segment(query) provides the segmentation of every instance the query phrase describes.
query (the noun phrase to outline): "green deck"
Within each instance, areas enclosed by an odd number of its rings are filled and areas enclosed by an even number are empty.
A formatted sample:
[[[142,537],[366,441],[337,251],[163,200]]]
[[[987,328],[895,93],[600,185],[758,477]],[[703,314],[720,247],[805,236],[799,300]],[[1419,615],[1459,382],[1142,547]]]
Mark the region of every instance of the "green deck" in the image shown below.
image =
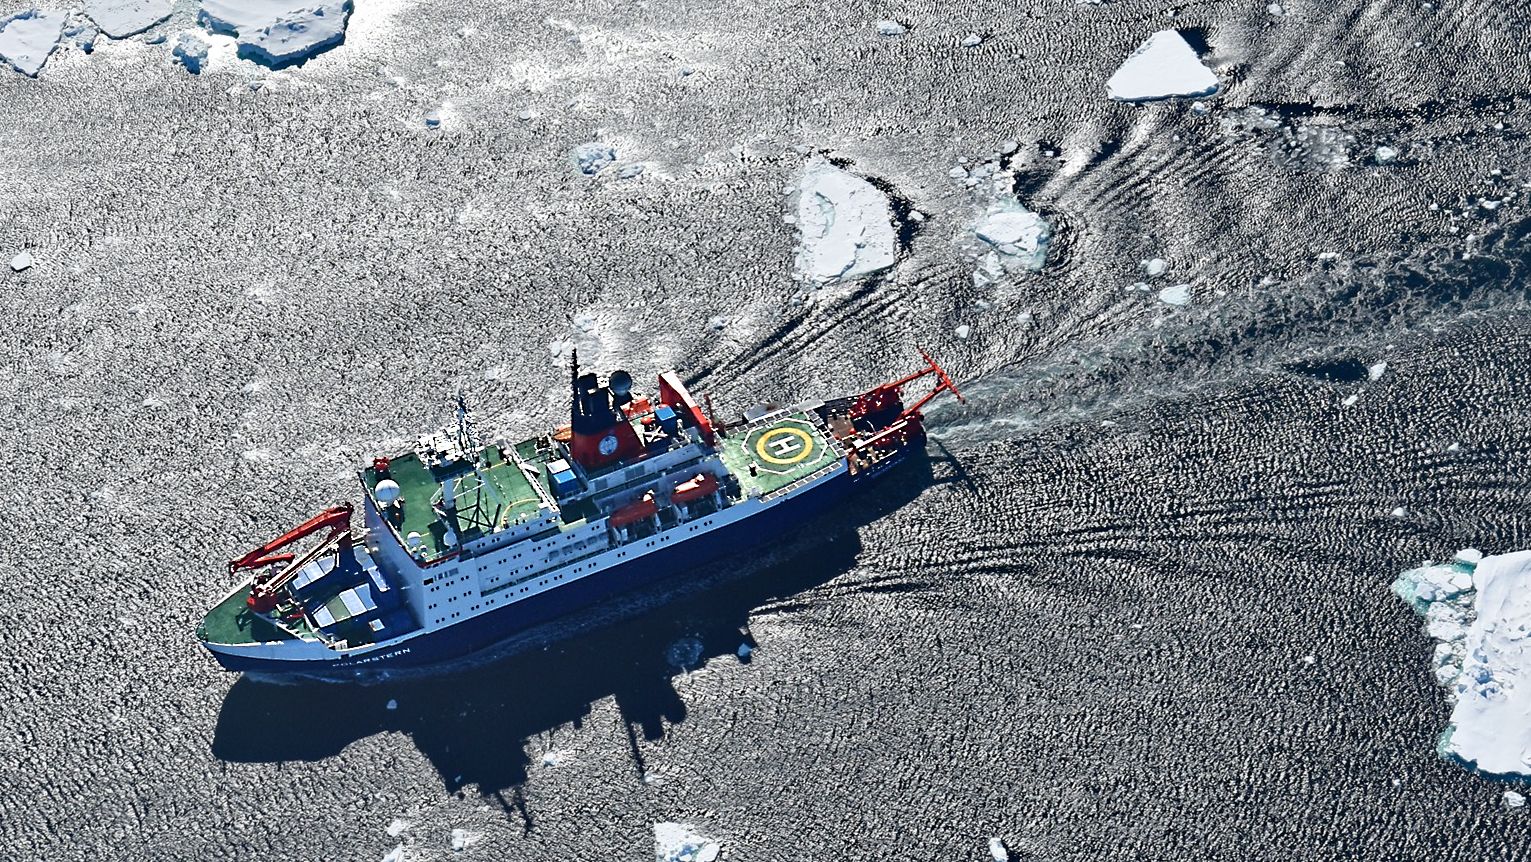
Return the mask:
[[[246,603],[249,593],[248,586],[232,594],[208,613],[198,628],[198,636],[206,642],[224,644],[250,644],[292,639],[293,635],[250,612]]]
[[[455,550],[445,540],[447,529],[432,507],[440,502],[441,483],[448,478],[455,479],[454,491],[459,515],[459,542],[466,542],[520,517],[537,514],[542,500],[528,478],[514,462],[505,460],[496,446],[483,449],[483,466],[477,473],[460,463],[445,469],[427,467],[414,452],[391,459],[388,474],[400,486],[403,502],[402,519],[393,524],[402,540],[412,532],[418,532],[425,543],[424,560],[430,562]],[[370,467],[362,472],[369,493],[375,488],[378,478]]]
[[[764,496],[782,489],[832,464],[839,459],[840,453],[805,412],[797,412],[783,415],[762,423],[729,431],[729,436],[718,441],[719,455],[746,489],[754,487]],[[750,466],[755,465],[756,475],[750,476]]]

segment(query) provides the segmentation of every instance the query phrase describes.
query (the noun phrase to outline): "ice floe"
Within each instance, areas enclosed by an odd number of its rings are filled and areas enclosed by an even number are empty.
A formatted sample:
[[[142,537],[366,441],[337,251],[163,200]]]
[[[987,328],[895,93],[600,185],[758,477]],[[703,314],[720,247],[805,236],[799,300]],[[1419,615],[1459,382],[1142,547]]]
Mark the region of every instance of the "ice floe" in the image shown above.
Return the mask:
[[[1440,753],[1477,770],[1494,775],[1531,775],[1531,550],[1482,558],[1475,549],[1460,551],[1451,563],[1427,566],[1403,572],[1391,589],[1425,617],[1427,632],[1438,641],[1434,656],[1436,680],[1449,688],[1454,705],[1449,724],[1440,742]]]
[[[210,45],[209,41],[199,33],[192,31],[187,31],[179,34],[172,48],[172,59],[193,74],[199,74],[205,66],[209,55]]]
[[[256,0],[201,0],[199,19],[211,32],[237,37],[239,56],[272,68],[279,68],[301,63],[343,42],[347,23],[352,10],[352,0]]]
[[[1192,290],[1190,284],[1179,284],[1162,288],[1158,293],[1158,299],[1162,302],[1175,306],[1186,306],[1192,303]]]
[[[1506,790],[1502,795],[1503,803],[1507,808],[1516,809],[1523,808],[1526,804],[1526,800],[1525,796],[1513,790]]]
[[[866,180],[839,168],[822,158],[814,157],[804,168],[788,200],[799,235],[795,267],[799,278],[823,284],[860,277],[892,266],[895,258],[895,234],[888,197]]]
[[[385,829],[388,836],[396,838],[405,831],[409,829],[412,823],[395,817]]]
[[[1398,150],[1392,146],[1382,145],[1376,148],[1374,152],[1374,159],[1379,164],[1386,164],[1395,160],[1399,154]]]
[[[591,142],[577,145],[570,154],[581,173],[588,175],[594,175],[615,162],[617,157],[615,149],[609,144],[598,142]]]
[[[976,237],[989,246],[1004,273],[1019,270],[1038,271],[1043,267],[1051,234],[1050,226],[1040,215],[1029,210],[1012,195],[1000,199],[989,205],[974,229]]]
[[[454,828],[450,835],[451,847],[453,851],[461,851],[479,841],[483,837],[481,833],[471,832],[462,828]]]
[[[62,36],[67,17],[64,12],[47,10],[32,9],[17,13],[0,23],[0,57],[24,74],[35,78]]]
[[[655,855],[657,862],[714,862],[718,857],[722,849],[719,843],[697,832],[695,827],[678,823],[659,823],[654,826]]]
[[[18,272],[23,271],[31,267],[34,262],[33,257],[29,251],[23,250],[11,258],[10,265],[12,270]]]
[[[1374,381],[1382,377],[1388,367],[1387,361],[1380,361],[1367,367],[1367,373],[1368,379]]]
[[[998,837],[990,837],[988,846],[991,857],[996,862],[1009,862],[1009,851],[1003,840]]]
[[[1208,96],[1216,92],[1219,85],[1216,75],[1203,65],[1195,51],[1179,32],[1172,30],[1155,32],[1127,58],[1107,82],[1107,91],[1110,98],[1122,101],[1148,101],[1168,98]]]
[[[907,28],[898,22],[890,19],[886,19],[875,22],[875,26],[879,35],[886,37],[894,37],[903,35],[907,32]]]
[[[86,0],[83,11],[107,36],[120,39],[143,31],[169,18],[172,10],[173,0]]]

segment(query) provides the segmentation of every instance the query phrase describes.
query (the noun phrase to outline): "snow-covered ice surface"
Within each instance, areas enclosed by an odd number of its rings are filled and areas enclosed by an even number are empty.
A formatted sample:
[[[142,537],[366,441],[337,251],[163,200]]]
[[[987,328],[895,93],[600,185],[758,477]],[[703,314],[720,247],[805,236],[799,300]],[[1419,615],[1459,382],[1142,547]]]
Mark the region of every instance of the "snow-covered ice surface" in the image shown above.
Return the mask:
[[[17,13],[0,22],[0,58],[25,75],[36,77],[56,46],[63,32],[67,17],[64,12],[33,9]]]
[[[1196,52],[1177,30],[1164,30],[1152,34],[1125,60],[1107,82],[1107,91],[1110,98],[1123,101],[1149,101],[1167,98],[1184,97],[1191,98],[1211,95],[1217,91],[1219,83],[1215,74],[1203,64]]]
[[[123,38],[143,31],[169,18],[173,5],[173,0],[86,0],[83,12],[111,38]]]
[[[697,831],[696,827],[680,823],[663,822],[655,824],[653,829],[655,862],[714,862],[719,856],[722,848],[719,843]]]
[[[344,41],[347,23],[353,9],[352,0],[210,0],[201,0],[199,19],[211,32],[237,37],[239,56],[272,68],[283,68],[301,63],[316,55],[339,45]]]
[[[1428,566],[1403,572],[1392,588],[1425,617],[1429,634],[1439,642],[1435,652],[1435,678],[1449,688],[1454,702],[1449,726],[1441,738],[1441,753],[1488,775],[1531,775],[1531,550],[1476,559],[1477,551],[1466,551],[1450,564]]]
[[[885,194],[865,179],[840,168],[820,157],[813,157],[797,177],[789,201],[799,238],[795,269],[801,279],[822,284],[858,278],[890,267],[894,264],[896,239],[889,202]]]
[[[571,152],[571,156],[580,172],[587,175],[595,175],[615,162],[617,157],[616,151],[611,145],[600,142],[588,142],[576,146]]]
[[[33,265],[34,261],[32,254],[29,251],[23,250],[12,257],[9,264],[12,270],[18,272],[28,269]]]

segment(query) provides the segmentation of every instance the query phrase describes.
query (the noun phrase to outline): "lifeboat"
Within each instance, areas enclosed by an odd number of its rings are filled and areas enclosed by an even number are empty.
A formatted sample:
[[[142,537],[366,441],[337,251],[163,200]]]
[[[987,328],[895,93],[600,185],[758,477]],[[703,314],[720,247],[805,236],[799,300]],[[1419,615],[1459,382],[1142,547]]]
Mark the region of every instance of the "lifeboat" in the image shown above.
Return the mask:
[[[684,504],[711,497],[720,489],[715,477],[708,473],[700,473],[691,479],[675,486],[672,496],[672,501]]]
[[[653,491],[649,491],[639,500],[616,509],[610,516],[609,522],[612,527],[623,528],[652,517],[656,514],[657,510]]]

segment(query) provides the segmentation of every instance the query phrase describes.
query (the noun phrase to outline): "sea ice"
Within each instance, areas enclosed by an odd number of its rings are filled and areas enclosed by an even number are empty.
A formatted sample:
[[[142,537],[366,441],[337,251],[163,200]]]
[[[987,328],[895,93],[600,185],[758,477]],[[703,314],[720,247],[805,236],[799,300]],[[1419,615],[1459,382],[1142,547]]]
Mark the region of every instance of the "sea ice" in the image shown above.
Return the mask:
[[[1010,855],[1007,847],[1002,839],[998,837],[991,837],[989,841],[989,851],[994,862],[1009,862]]]
[[[1380,378],[1386,372],[1388,364],[1385,360],[1371,365],[1367,369],[1368,379],[1374,381]]]
[[[616,161],[616,153],[614,148],[608,144],[597,142],[589,142],[577,146],[571,151],[571,155],[582,174],[594,175]]]
[[[1168,268],[1168,262],[1160,257],[1141,261],[1140,266],[1145,275],[1151,278],[1157,277],[1165,273]]]
[[[182,65],[188,72],[198,75],[205,65],[209,54],[210,46],[208,40],[196,32],[189,31],[180,33],[172,49],[173,60]]]
[[[30,268],[34,262],[32,255],[29,251],[23,250],[12,258],[10,262],[10,266],[13,271],[19,272]]]
[[[381,862],[405,862],[406,857],[404,845],[400,844],[383,856]]]
[[[63,12],[33,9],[17,13],[0,24],[0,57],[24,74],[35,78],[62,36],[67,17]]]
[[[352,10],[352,0],[205,0],[201,0],[199,19],[211,32],[237,37],[239,56],[272,68],[279,68],[301,63],[343,42],[347,23]]]
[[[1190,284],[1179,284],[1162,288],[1158,293],[1158,299],[1163,302],[1175,306],[1186,306],[1192,303],[1192,292]]]
[[[1525,796],[1513,790],[1506,790],[1502,795],[1504,804],[1507,808],[1516,809],[1526,806],[1526,800]]]
[[[984,245],[981,249],[980,266],[974,277],[977,283],[1001,280],[1006,274],[1018,271],[1040,271],[1045,263],[1048,248],[1052,238],[1051,227],[1040,215],[1027,209],[1013,194],[1005,194],[988,206],[973,228],[974,234]]]
[[[1455,704],[1440,746],[1441,753],[1481,772],[1499,775],[1531,775],[1531,635],[1531,550],[1486,557],[1474,563],[1475,551],[1461,551],[1451,563],[1405,571],[1393,585],[1393,591],[1425,615],[1430,635],[1440,641],[1435,658],[1437,679],[1449,687]]]
[[[962,47],[975,47],[982,43],[983,39],[976,33],[970,32],[961,42]]]
[[[907,28],[898,22],[890,19],[884,19],[876,22],[875,26],[879,34],[885,37],[893,37],[902,35],[907,32]]]
[[[966,324],[961,324],[955,328],[955,334],[959,339],[964,340],[968,339],[971,334],[971,327]]]
[[[814,157],[805,167],[796,184],[795,205],[799,242],[796,258],[796,270],[799,278],[824,283],[857,278],[892,266],[894,262],[895,235],[888,198],[868,181],[838,168],[823,158]]]
[[[454,828],[450,835],[451,847],[453,851],[462,851],[482,838],[481,833],[474,833],[462,828]]]
[[[143,31],[169,18],[174,0],[85,0],[84,13],[99,26],[102,32],[113,38],[123,38]]]
[[[721,851],[721,846],[714,840],[698,833],[694,827],[678,823],[659,823],[654,826],[655,855],[657,862],[715,862]]]
[[[1147,101],[1167,98],[1208,96],[1216,92],[1219,85],[1217,77],[1202,64],[1195,51],[1176,30],[1165,30],[1154,33],[1127,58],[1106,83],[1109,98],[1124,101]]]
[[[1398,154],[1398,150],[1390,146],[1383,145],[1377,147],[1374,154],[1375,161],[1379,164],[1386,164],[1391,162],[1397,158]]]
[[[386,833],[391,837],[396,838],[405,831],[412,825],[410,822],[396,818],[386,827]]]

